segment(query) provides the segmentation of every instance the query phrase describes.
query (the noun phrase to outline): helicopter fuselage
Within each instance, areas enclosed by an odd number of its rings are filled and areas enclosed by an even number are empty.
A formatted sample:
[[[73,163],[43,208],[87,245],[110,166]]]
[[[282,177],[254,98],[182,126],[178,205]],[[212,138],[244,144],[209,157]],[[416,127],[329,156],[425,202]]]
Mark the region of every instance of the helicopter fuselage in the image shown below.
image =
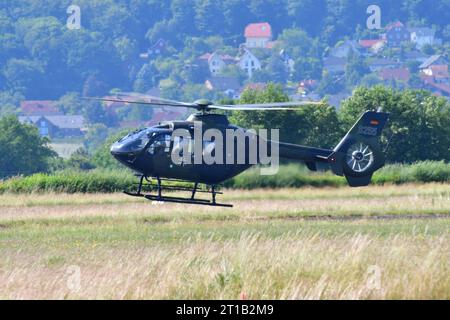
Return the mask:
[[[215,152],[216,141],[207,140],[202,136],[198,139],[193,138],[197,135],[195,131],[200,124],[203,132],[213,128],[225,136],[227,131],[246,131],[241,128],[230,124],[225,115],[209,114],[195,114],[185,121],[172,121],[131,133],[114,144],[111,148],[112,155],[119,161],[131,169],[146,176],[183,180],[214,185],[229,179],[248,169],[258,163],[251,163],[248,159],[243,163],[238,163],[237,159],[231,163],[227,163],[225,159],[216,163],[195,162],[195,144],[201,144],[201,149],[202,154]],[[178,162],[173,161],[174,150],[178,148],[181,143],[192,152],[188,155],[181,155],[184,161]],[[173,134],[180,129],[188,132],[192,139],[186,139],[182,141]],[[246,145],[245,154],[249,152],[250,145]],[[226,140],[221,146],[226,149]]]

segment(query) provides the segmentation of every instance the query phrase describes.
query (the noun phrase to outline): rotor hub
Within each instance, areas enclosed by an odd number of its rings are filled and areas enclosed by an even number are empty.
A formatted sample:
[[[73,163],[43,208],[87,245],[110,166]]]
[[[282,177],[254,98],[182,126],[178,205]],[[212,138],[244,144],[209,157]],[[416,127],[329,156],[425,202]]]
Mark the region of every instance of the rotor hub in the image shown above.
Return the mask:
[[[364,156],[364,154],[362,152],[356,151],[355,152],[354,151],[352,155],[353,159],[356,159],[354,160],[359,161],[363,160]]]
[[[201,99],[197,100],[193,103],[196,105],[203,108],[207,108],[209,106],[213,105],[213,102],[209,101],[211,100],[204,99]]]

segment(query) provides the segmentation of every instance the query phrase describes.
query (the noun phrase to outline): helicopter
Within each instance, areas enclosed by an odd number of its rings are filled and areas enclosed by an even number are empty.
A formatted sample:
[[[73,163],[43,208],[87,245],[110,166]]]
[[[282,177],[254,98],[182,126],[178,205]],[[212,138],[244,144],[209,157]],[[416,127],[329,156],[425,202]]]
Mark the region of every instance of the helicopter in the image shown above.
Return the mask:
[[[184,108],[197,110],[184,121],[165,121],[155,126],[137,130],[125,136],[113,144],[110,151],[113,157],[125,166],[134,171],[139,179],[136,192],[123,191],[129,196],[142,197],[158,203],[170,202],[225,207],[232,207],[232,205],[219,203],[215,196],[222,194],[217,186],[256,165],[267,164],[267,154],[283,159],[302,162],[312,171],[324,171],[331,170],[335,175],[344,176],[351,187],[361,187],[369,185],[374,173],[385,165],[385,157],[380,144],[380,137],[390,115],[380,110],[365,111],[334,149],[325,149],[280,142],[261,135],[254,131],[231,124],[225,114],[214,112],[215,110],[234,111],[276,111],[295,110],[306,105],[318,105],[324,102],[305,101],[261,104],[241,104],[235,105],[215,104],[208,100],[203,99],[190,103],[171,100],[145,95],[122,97],[118,95],[113,98],[85,98],[92,100],[159,107]],[[185,191],[190,193],[189,197],[178,197],[163,195],[163,191]],[[198,198],[198,193],[207,193],[211,195],[211,200]],[[261,153],[254,150],[265,150],[266,158]],[[214,131],[213,135],[206,136],[208,131]],[[144,187],[150,190],[149,194],[144,193]],[[203,130],[199,135],[196,131],[199,127]],[[240,143],[235,141],[243,136]],[[226,141],[220,141],[226,135]],[[206,158],[215,160],[208,162]]]

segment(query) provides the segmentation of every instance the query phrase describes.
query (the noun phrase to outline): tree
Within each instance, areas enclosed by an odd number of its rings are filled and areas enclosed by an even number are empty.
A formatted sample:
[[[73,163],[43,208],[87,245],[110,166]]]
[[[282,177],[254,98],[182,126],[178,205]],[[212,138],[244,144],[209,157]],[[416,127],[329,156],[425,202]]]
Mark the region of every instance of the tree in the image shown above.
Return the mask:
[[[33,126],[25,124],[21,124],[15,116],[8,116],[0,119],[0,132],[3,132],[0,136],[0,177],[7,177],[24,174],[27,175],[39,172],[45,172],[49,170],[51,159],[57,157],[56,153],[48,147],[49,140],[40,136],[37,128]]]
[[[65,114],[74,115],[79,115],[83,113],[84,112],[82,100],[79,94],[75,92],[70,92],[65,95],[59,99],[56,105],[61,112]]]
[[[341,79],[333,77],[329,72],[325,71],[323,74],[322,79],[316,91],[319,95],[324,96],[330,94],[336,94],[340,92],[344,89],[344,85],[341,83]]]
[[[265,69],[270,77],[270,81],[281,84],[285,84],[288,78],[288,72],[287,67],[284,63],[280,58],[279,56],[274,55],[272,56],[271,56]]]
[[[9,88],[20,92],[26,96],[30,98],[36,98],[40,96],[42,91],[41,89],[44,82],[44,69],[42,65],[35,61],[26,60],[22,59],[17,59],[13,58],[8,61],[4,70],[4,75]]]
[[[321,60],[314,58],[307,58],[301,57],[297,59],[296,58],[294,66],[293,80],[300,81],[306,79],[320,79],[323,71],[323,68]]]
[[[334,146],[340,133],[336,126],[330,124],[338,124],[336,112],[333,107],[324,104],[323,106],[308,106],[300,108],[298,111],[253,111],[249,112],[245,111],[233,112],[230,118],[231,122],[235,123],[245,128],[260,129],[279,129],[281,141],[286,142],[311,145],[313,146],[328,147]],[[288,95],[284,94],[281,85],[269,84],[266,89],[261,91],[248,89],[244,91],[239,102],[245,104],[279,102],[285,102],[289,101]]]
[[[91,162],[91,160],[88,153],[84,148],[79,148],[76,152],[72,154],[70,158],[65,161],[66,167],[73,169],[80,170],[90,170],[95,168],[95,167]]]
[[[366,75],[370,73],[370,70],[366,62],[362,57],[352,51],[351,50],[348,58],[348,62],[346,66],[346,79],[348,87],[352,87],[360,83],[361,79]]]
[[[429,92],[421,90],[414,90],[398,91],[388,88],[378,86],[373,88],[359,88],[355,90],[353,96],[344,102],[339,113],[340,119],[343,125],[348,128],[355,123],[356,119],[366,110],[375,110],[381,107],[385,111],[390,113],[390,119],[382,138],[383,142],[389,142],[387,157],[388,161],[406,163],[425,160],[450,160],[450,103],[444,98],[435,97]]]
[[[383,82],[381,78],[376,74],[374,73],[370,73],[372,74],[368,74],[363,77],[360,82],[361,86],[368,87],[370,87],[369,88],[380,84]]]
[[[119,140],[125,136],[128,132],[124,130],[120,132],[109,137],[102,145],[94,154],[92,159],[92,163],[95,167],[99,168],[112,169],[123,169],[123,166],[117,161],[113,157],[110,152],[111,146],[113,143]]]
[[[157,82],[157,70],[152,63],[148,63],[143,65],[137,76],[137,78],[134,83],[134,89],[137,93],[138,92],[144,93],[153,87],[156,86]]]

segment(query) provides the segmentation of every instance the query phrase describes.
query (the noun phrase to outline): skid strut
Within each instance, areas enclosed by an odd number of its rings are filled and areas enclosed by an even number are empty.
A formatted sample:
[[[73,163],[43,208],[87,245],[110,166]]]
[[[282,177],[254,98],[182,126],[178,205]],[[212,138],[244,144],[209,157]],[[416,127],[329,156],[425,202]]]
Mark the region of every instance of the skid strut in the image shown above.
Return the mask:
[[[175,185],[169,185],[163,186],[163,181],[182,183],[192,183],[192,182],[180,180],[164,179],[160,177],[155,177],[156,185],[145,175],[139,175],[139,180],[137,192],[135,193],[124,191],[125,194],[136,197],[142,197],[152,201],[164,202],[181,203],[201,205],[223,207],[234,207],[231,205],[217,203],[217,195],[223,193],[218,191],[216,185],[211,185],[209,190],[203,190],[199,188],[199,183],[195,181],[192,187]],[[163,195],[163,190],[172,191],[181,191],[190,192],[190,197],[186,198]],[[211,194],[211,200],[195,198],[198,193],[204,193]],[[143,190],[155,191],[156,194],[144,194]]]

